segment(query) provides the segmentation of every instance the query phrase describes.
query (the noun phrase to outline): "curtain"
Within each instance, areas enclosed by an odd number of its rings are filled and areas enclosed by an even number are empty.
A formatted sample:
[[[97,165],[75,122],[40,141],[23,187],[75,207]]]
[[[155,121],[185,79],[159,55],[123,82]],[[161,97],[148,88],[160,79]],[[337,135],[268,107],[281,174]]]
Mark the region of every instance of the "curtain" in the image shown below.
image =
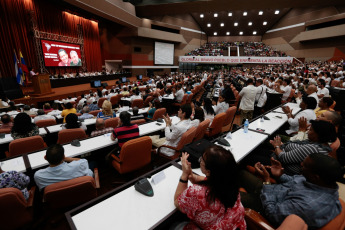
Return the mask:
[[[38,24],[38,30],[51,33],[78,38],[78,25],[82,25],[82,31],[84,39],[84,56],[86,63],[86,68],[90,71],[100,71],[102,67],[102,63],[100,45],[98,23],[66,12],[62,6],[50,1],[36,0],[0,0],[0,42],[1,48],[0,65],[1,77],[15,77],[14,62],[14,49],[19,60],[19,50],[20,49],[26,62],[27,66],[32,67],[38,72],[39,66],[37,59],[37,55],[34,48],[34,37],[31,28],[29,11],[33,11]],[[46,67],[50,73],[67,72],[75,72],[77,68],[57,67]]]

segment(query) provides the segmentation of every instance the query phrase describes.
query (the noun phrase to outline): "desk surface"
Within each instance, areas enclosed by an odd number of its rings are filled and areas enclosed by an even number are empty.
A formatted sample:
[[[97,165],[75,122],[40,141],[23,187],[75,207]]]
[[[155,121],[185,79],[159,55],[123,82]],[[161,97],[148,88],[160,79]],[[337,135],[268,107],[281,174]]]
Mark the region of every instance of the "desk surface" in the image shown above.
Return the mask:
[[[2,144],[11,143],[9,142],[13,141],[13,139],[11,135],[12,134],[5,134],[5,138],[1,139],[0,140],[0,145]],[[39,135],[46,135],[47,133],[45,129],[43,128],[39,128]]]
[[[3,171],[10,171],[25,172],[26,170],[26,168],[23,157],[21,156],[19,156],[14,158],[5,160],[1,162],[1,167]]]
[[[266,114],[265,116],[269,118],[271,120],[263,120],[263,123],[260,118],[254,121],[249,124],[249,129],[255,130],[259,129],[263,129],[264,130],[263,132],[268,134],[271,135],[283,125],[284,125],[287,120],[287,115],[285,114],[283,114],[271,112],[271,113]]]
[[[297,103],[287,103],[283,106],[289,106],[290,109],[292,109],[292,114],[295,115],[301,110],[301,109]],[[282,107],[280,107],[276,109],[275,108],[274,112],[283,113],[284,113],[282,109]]]
[[[110,134],[111,133],[80,141],[81,146],[79,147],[72,146],[71,144],[64,145],[65,152],[65,156],[68,157],[73,157],[87,153],[93,151],[109,146],[113,145],[115,141],[111,141]],[[44,159],[45,153],[46,155],[46,150],[42,150],[44,151],[39,151],[34,153],[28,154],[28,158],[32,169],[40,168],[40,167],[49,165],[48,164],[48,162]]]
[[[248,133],[244,133],[244,129],[240,129],[232,133],[232,139],[224,138],[230,143],[230,147],[220,145],[226,149],[231,151],[237,163],[238,162],[240,161],[246,156],[259,145],[269,137],[265,134],[260,133],[249,130]]]
[[[165,129],[166,125],[165,121],[163,119],[163,123],[156,122],[156,121],[144,124],[139,126],[139,130],[140,136],[144,136],[149,134],[152,133]],[[172,121],[172,124],[175,124],[179,122],[181,120],[178,117],[174,116],[175,117],[171,117]]]
[[[78,230],[95,229],[137,229],[149,229],[159,222],[176,209],[174,205],[173,197],[182,171],[173,165],[163,170],[166,178],[156,185],[152,184],[154,195],[153,197],[148,197],[141,194],[135,190],[134,185],[85,210],[73,216],[72,219],[75,225]]]

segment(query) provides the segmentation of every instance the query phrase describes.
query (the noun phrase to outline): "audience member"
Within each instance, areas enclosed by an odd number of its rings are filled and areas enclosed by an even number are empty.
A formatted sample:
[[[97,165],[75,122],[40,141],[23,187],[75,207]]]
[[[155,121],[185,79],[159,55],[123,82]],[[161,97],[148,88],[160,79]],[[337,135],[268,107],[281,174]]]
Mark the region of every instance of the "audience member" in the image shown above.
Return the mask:
[[[99,118],[95,120],[97,121],[96,122],[95,124],[96,130],[92,131],[90,135],[90,137],[93,137],[102,135],[108,133],[112,133],[113,129],[112,127],[108,127],[108,128],[105,127],[105,123],[104,119],[100,118]]]
[[[215,114],[214,109],[213,109],[211,100],[208,98],[204,98],[203,105],[204,115],[205,113],[205,119],[211,120],[210,121],[210,125],[212,124]]]
[[[239,107],[241,111],[241,117],[240,124],[242,124],[245,119],[251,120],[253,117],[254,108],[255,100],[256,95],[257,91],[254,85],[253,84],[253,79],[249,78],[247,81],[247,86],[242,89],[239,94],[241,98],[240,106]]]
[[[15,188],[20,189],[23,195],[26,200],[28,199],[30,194],[29,193],[27,189],[28,186],[30,182],[30,180],[29,176],[26,176],[25,174],[14,171],[3,171],[0,163],[0,188]]]
[[[82,122],[78,121],[78,117],[75,113],[71,113],[66,116],[66,122],[62,128],[63,129],[67,129],[82,128],[83,130],[87,130],[87,127]]]
[[[65,124],[66,120],[66,116],[71,113],[75,113],[74,114],[77,112],[75,108],[73,107],[72,103],[69,102],[64,105],[62,105],[64,109],[63,110],[61,114],[61,115],[64,119],[63,121]]]
[[[139,112],[139,108],[135,106],[134,108],[133,106],[133,115],[131,116],[131,120],[133,120],[144,119],[144,115],[142,114],[138,114]]]
[[[194,110],[194,114],[193,118],[190,123],[190,126],[193,127],[198,127],[201,122],[204,121],[205,117],[205,115],[203,109],[199,107],[195,107]]]
[[[103,118],[101,119],[107,120],[107,119],[116,117],[116,113],[112,110],[112,105],[110,101],[106,100],[105,100],[102,105],[102,111],[97,114],[97,118]]]
[[[54,119],[56,118],[50,115],[46,115],[43,109],[39,109],[37,112],[37,116],[34,119],[34,123],[37,123],[37,121],[44,120],[52,119],[56,120]]]
[[[333,105],[333,101],[334,102],[332,98],[328,97],[322,97],[321,99],[320,97],[319,103],[319,107],[314,110],[316,115],[316,117],[318,117],[322,114],[327,111],[333,111],[335,110],[329,108]]]
[[[192,173],[191,163],[187,161],[189,154],[183,153],[181,158],[182,166],[182,175],[178,184],[174,197],[174,204],[181,212],[187,214],[192,222],[180,224],[180,229],[192,229],[196,228],[207,229],[235,229],[246,230],[246,223],[244,217],[245,213],[244,208],[241,203],[241,199],[239,193],[239,186],[237,165],[233,156],[230,152],[219,146],[214,145],[206,149],[200,159],[200,166],[201,170],[206,176],[206,178]],[[193,185],[188,187],[188,180],[192,181]]]
[[[216,115],[221,113],[225,113],[228,108],[229,108],[229,104],[226,102],[224,97],[222,96],[224,95],[219,95],[218,102],[214,108],[214,111]]]
[[[16,139],[28,137],[39,135],[39,131],[38,127],[34,124],[32,122],[31,118],[28,114],[24,113],[19,113],[14,119],[13,128],[12,126],[11,135],[13,139]]]
[[[44,112],[47,113],[53,111],[53,107],[52,109],[49,103],[45,103],[43,107]]]
[[[1,116],[1,124],[0,129],[11,129],[13,125],[13,123],[11,117],[7,114],[5,114]]]
[[[86,119],[90,119],[94,117],[92,114],[89,114],[90,111],[88,106],[84,106],[82,110],[82,115],[78,117],[78,120],[83,121]]]
[[[23,110],[23,112],[30,116],[34,116],[38,114],[34,111],[32,110],[31,109],[29,105],[24,105]]]
[[[49,165],[47,168],[38,170],[34,175],[35,182],[38,187],[40,191],[49,185],[55,183],[72,179],[83,176],[93,176],[93,172],[89,168],[87,160],[84,159],[65,157],[64,153],[64,149],[62,145],[58,144],[54,144],[49,147],[44,158],[48,161]]]
[[[241,201],[244,207],[253,209],[259,212],[267,218],[272,224],[279,225],[285,218],[291,214],[297,215],[305,221],[309,228],[320,228],[336,217],[341,211],[341,205],[339,201],[338,185],[336,183],[343,175],[341,168],[336,159],[317,153],[313,153],[305,158],[302,164],[302,175],[290,176],[283,174],[283,168],[279,161],[272,159],[272,165],[270,168],[271,174],[281,183],[275,184],[270,184],[270,175],[265,166],[258,162],[255,166],[256,172],[263,178],[264,182],[252,174],[242,170],[239,178],[240,186],[244,188],[248,193],[241,192]]]

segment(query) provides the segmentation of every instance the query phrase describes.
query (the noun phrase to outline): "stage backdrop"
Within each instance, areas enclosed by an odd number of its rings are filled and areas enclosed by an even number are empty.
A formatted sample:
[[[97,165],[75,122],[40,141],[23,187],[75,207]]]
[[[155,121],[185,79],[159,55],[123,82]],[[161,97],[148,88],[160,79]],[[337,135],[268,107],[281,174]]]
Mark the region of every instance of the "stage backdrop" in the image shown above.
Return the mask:
[[[21,50],[27,66],[32,66],[38,72],[38,65],[34,47],[34,38],[30,28],[30,18],[28,11],[34,11],[39,30],[42,31],[72,37],[78,37],[77,26],[79,23],[82,27],[84,40],[84,49],[86,65],[88,71],[100,71],[102,66],[98,23],[66,12],[64,8],[55,1],[29,0],[1,0],[0,3],[0,69],[2,77],[15,77],[14,60],[14,49],[17,53],[17,58],[19,58],[19,50]],[[79,67],[46,67],[51,73],[60,72],[75,72]]]

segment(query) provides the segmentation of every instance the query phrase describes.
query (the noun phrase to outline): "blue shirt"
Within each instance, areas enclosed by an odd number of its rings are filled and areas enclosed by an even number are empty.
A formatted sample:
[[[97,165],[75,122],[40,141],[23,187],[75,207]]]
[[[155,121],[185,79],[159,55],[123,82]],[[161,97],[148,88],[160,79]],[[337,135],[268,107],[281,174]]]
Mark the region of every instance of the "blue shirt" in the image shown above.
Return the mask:
[[[84,121],[82,120],[93,118],[94,116],[93,115],[88,113],[86,113],[82,114],[82,115],[78,117],[78,119]]]
[[[89,105],[88,106],[90,111],[99,110],[99,108],[97,104],[93,104],[93,103]]]
[[[39,189],[40,190],[51,184],[72,179],[83,176],[93,176],[93,172],[89,169],[87,160],[85,159],[81,159],[79,160],[75,160],[69,163],[65,162],[64,162],[57,166],[53,167],[48,167],[44,169],[38,170],[34,175],[35,182]]]
[[[310,228],[320,228],[336,217],[341,211],[341,205],[339,201],[338,186],[334,189],[323,187],[307,182],[305,177],[300,175],[290,176],[285,174],[280,177],[281,184],[264,185],[260,195],[263,207],[264,208],[266,217],[273,223],[278,225],[283,222],[284,219],[291,214],[294,214],[302,218]]]
[[[102,113],[104,112],[100,112],[97,114],[97,118],[103,118],[101,119],[106,120],[110,118],[115,118],[116,117],[116,113],[114,111],[112,115],[113,116],[107,116]]]

